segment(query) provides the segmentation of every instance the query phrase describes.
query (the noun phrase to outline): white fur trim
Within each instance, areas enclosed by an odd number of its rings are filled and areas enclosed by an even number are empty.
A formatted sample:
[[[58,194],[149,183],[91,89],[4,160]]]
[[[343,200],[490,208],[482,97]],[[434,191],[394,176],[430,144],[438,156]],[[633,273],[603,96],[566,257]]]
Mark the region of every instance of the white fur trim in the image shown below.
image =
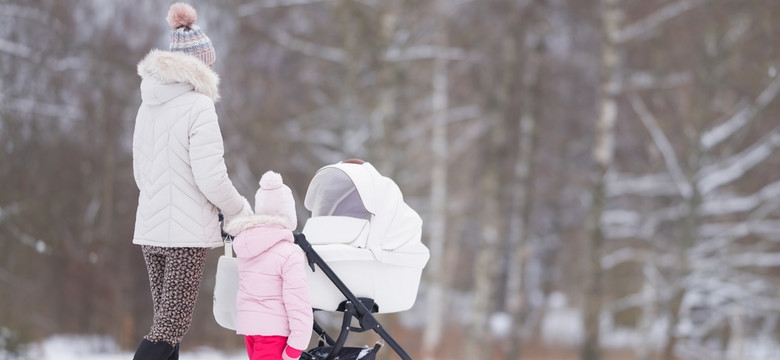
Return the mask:
[[[208,96],[215,102],[219,101],[220,97],[218,87],[220,80],[218,75],[207,65],[204,62],[193,56],[182,52],[172,52],[154,49],[137,65],[137,72],[143,78],[154,75],[165,83],[189,83],[194,87],[194,91]]]
[[[234,219],[226,221],[226,224],[224,228],[225,232],[232,235],[235,235],[243,231],[258,225],[280,225],[289,228],[288,221],[283,218],[278,216],[258,215],[253,215],[251,216],[238,217]]]

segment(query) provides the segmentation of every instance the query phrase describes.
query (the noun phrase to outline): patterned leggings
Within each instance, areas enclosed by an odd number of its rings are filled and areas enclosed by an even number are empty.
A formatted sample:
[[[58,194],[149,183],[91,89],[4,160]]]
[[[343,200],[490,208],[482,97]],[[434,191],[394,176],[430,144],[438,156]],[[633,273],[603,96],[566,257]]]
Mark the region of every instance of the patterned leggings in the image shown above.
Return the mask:
[[[207,248],[181,248],[149,246],[143,245],[142,249],[148,272],[154,309],[154,315],[153,324],[148,335],[143,337],[152,342],[165,341],[172,345],[179,344],[189,328],[203,273]]]

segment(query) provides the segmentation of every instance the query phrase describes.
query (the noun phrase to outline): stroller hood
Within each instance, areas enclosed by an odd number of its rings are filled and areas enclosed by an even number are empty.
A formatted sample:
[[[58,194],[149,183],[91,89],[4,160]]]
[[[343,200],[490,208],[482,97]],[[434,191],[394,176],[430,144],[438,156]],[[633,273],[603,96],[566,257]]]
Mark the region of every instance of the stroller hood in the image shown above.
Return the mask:
[[[343,162],[322,167],[315,175],[309,185],[304,202],[305,207],[312,212],[312,218],[327,216],[344,216],[367,220],[370,224],[366,246],[377,260],[382,261],[384,256],[389,261],[398,255],[405,254],[425,257],[423,264],[428,261],[428,250],[421,242],[422,221],[419,215],[403,201],[403,196],[397,184],[389,178],[382,175],[369,163],[358,164],[349,162]]]

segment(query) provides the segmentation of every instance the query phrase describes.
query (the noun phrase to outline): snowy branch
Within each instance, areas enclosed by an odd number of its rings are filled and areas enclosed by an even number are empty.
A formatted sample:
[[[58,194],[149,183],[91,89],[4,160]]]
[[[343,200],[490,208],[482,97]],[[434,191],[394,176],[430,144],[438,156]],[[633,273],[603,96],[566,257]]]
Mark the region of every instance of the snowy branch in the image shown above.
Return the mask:
[[[274,41],[281,46],[288,48],[289,50],[296,51],[309,56],[338,63],[341,63],[346,59],[343,51],[337,48],[317,44],[294,37],[288,33],[280,30],[274,30],[271,35]]]
[[[716,260],[719,264],[727,264],[733,267],[780,267],[780,253],[743,253],[739,254],[728,255],[726,258]]]
[[[735,114],[727,121],[706,132],[701,138],[701,145],[704,150],[708,150],[716,146],[750,122],[769,104],[775,99],[780,91],[780,75],[771,82],[763,92],[759,95],[754,104],[742,109]]]
[[[447,109],[447,117],[446,121],[448,125],[458,122],[479,118],[482,114],[481,107],[476,105],[464,105]],[[397,132],[394,138],[397,142],[401,143],[417,139],[423,136],[432,127],[432,121],[418,121],[415,125],[406,127]],[[467,146],[471,144],[463,144]]]
[[[23,58],[28,59],[32,56],[32,50],[27,46],[5,40],[5,39],[0,38],[0,52]]]
[[[628,262],[645,263],[651,263],[666,266],[672,266],[677,262],[672,254],[659,255],[658,253],[648,250],[644,250],[625,247],[603,256],[601,260],[601,265],[602,269],[607,270],[611,269],[618,265]]]
[[[637,177],[621,177],[618,175],[613,175],[611,172],[607,174],[606,185],[606,193],[608,197],[614,197],[624,195],[630,195],[634,194],[646,196],[668,196],[677,195],[678,193],[668,173],[646,175]]]
[[[729,238],[739,238],[750,235],[756,235],[774,238],[780,240],[780,220],[752,220],[748,221],[735,223],[721,223],[705,224],[700,227],[699,232],[700,236],[706,238],[714,238],[718,239]],[[692,249],[695,251],[711,251],[723,247],[724,243],[716,243],[716,247],[709,242],[705,242]]]
[[[664,23],[688,11],[709,1],[710,0],[681,0],[664,6],[660,9],[640,20],[632,24],[626,26],[618,32],[616,39],[618,43],[624,43],[642,35],[646,34],[657,28]]]
[[[647,72],[636,72],[631,75],[628,80],[628,85],[625,89],[635,91],[655,89],[670,89],[685,85],[690,83],[692,79],[692,73],[685,71],[687,72],[680,72],[660,77]]]
[[[726,34],[724,35],[722,43],[723,43],[723,48],[729,49],[733,47],[739,40],[739,39],[744,37],[754,20],[748,15],[743,15],[741,16],[735,16],[735,21],[732,22],[732,25]]]
[[[264,9],[294,6],[301,5],[305,5],[325,2],[329,2],[332,0],[267,0],[263,1],[255,1],[241,5],[238,9],[238,17],[244,17],[251,16]]]
[[[675,151],[673,147],[657,123],[654,116],[649,112],[641,98],[635,94],[629,95],[629,97],[634,110],[639,116],[642,122],[649,131],[654,142],[664,158],[666,166],[680,194],[685,199],[692,197],[692,188],[679,165]]]
[[[758,207],[764,202],[776,199],[780,199],[780,180],[766,186],[756,193],[749,196],[739,197],[726,197],[717,199],[707,200],[701,204],[699,212],[701,216],[708,216],[732,214],[750,211]]]
[[[458,138],[453,140],[451,145],[449,157],[452,159],[456,159],[460,158],[463,152],[473,148],[473,141],[480,138],[486,134],[487,134],[491,127],[490,121],[477,121],[472,124],[464,131],[460,135]]]
[[[21,18],[29,20],[38,20],[50,18],[45,13],[39,10],[32,7],[24,7],[15,5],[5,4],[0,4],[0,16],[16,18]]]
[[[780,221],[776,220],[765,220],[767,213],[761,212],[760,209],[751,215],[749,220],[736,223],[714,223],[701,225],[698,230],[699,236],[705,240],[688,251],[692,257],[701,257],[707,254],[724,248],[739,239],[749,235],[754,235],[761,236],[780,241]]]
[[[433,45],[421,45],[407,48],[392,47],[387,50],[385,57],[388,61],[396,62],[422,60],[443,59],[449,60],[473,62],[481,62],[482,56],[476,53],[467,51],[460,48],[444,48]]]
[[[604,228],[606,239],[617,239],[634,238],[646,240],[657,240],[659,236],[657,229],[662,222],[672,221],[676,221],[683,217],[688,208],[686,204],[680,204],[662,209],[641,217],[642,223],[628,225],[625,223],[617,225],[613,224],[604,224]],[[613,219],[607,211],[607,220],[609,221]]]
[[[698,188],[702,194],[707,194],[719,187],[740,178],[748,171],[768,158],[774,152],[774,148],[780,146],[780,127],[776,128],[761,141],[745,150],[721,162],[704,168],[697,174],[698,182]]]
[[[477,54],[458,48],[443,48],[436,46],[425,45],[401,49],[396,47],[391,48],[386,52],[385,56],[388,61],[395,62],[440,59],[476,62],[480,61],[482,57]],[[321,45],[300,39],[284,31],[276,30],[270,33],[274,41],[281,46],[306,55],[338,63],[344,62],[346,56],[342,50],[334,47]]]
[[[29,99],[6,99],[1,93],[0,98],[3,102],[4,108],[9,110],[27,114],[34,114],[38,115],[71,120],[78,119],[82,117],[81,109],[72,106],[66,105],[44,103]]]
[[[19,213],[21,208],[18,202],[10,205],[4,205],[4,207],[0,207],[0,221],[3,221],[5,218]]]

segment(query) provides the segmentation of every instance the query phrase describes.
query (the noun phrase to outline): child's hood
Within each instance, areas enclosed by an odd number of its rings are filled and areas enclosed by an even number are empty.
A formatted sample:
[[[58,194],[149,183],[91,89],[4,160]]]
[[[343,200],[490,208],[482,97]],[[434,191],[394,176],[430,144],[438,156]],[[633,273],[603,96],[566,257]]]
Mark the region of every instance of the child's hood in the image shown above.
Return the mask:
[[[231,234],[236,234],[233,248],[238,257],[250,257],[258,255],[266,251],[278,243],[283,241],[294,242],[293,233],[278,222],[285,220],[271,216],[256,215],[252,216],[239,218],[233,220],[226,226],[225,231]]]

